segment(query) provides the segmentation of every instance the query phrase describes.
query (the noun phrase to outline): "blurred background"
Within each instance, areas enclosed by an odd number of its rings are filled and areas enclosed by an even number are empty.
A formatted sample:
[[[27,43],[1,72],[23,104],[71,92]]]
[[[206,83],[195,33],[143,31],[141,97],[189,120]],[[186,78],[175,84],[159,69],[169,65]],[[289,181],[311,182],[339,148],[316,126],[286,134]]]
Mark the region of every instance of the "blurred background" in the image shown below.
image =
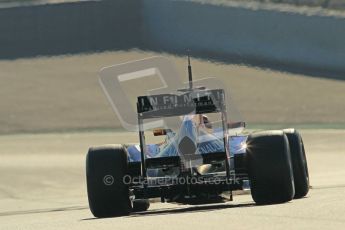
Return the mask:
[[[193,69],[195,78],[216,77],[223,81],[242,117],[253,128],[270,126],[280,128],[290,126],[306,128],[343,128],[345,123],[345,13],[343,0],[291,0],[234,1],[214,0],[210,1],[194,0],[187,1],[157,0],[112,1],[14,0],[0,0],[0,134],[90,130],[116,130],[122,128],[107,102],[98,84],[98,72],[102,67],[157,55],[167,56],[175,63],[181,76],[186,76],[186,56],[188,48],[193,58]]]

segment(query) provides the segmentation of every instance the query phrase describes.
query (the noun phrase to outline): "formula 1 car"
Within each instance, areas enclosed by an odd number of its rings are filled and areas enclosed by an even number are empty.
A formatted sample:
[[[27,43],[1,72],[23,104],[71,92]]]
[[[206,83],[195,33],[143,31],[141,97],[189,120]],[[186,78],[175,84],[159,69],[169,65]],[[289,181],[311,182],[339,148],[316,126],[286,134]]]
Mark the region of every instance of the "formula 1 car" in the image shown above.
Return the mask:
[[[228,131],[235,127],[244,129],[244,122],[228,123],[224,89],[210,89],[203,87],[193,87],[191,67],[189,62],[188,66],[189,80],[189,88],[179,89],[172,93],[137,97],[137,112],[139,131],[139,143],[110,145],[90,148],[87,155],[86,164],[87,190],[90,209],[95,217],[107,217],[127,215],[136,211],[145,211],[150,207],[149,199],[158,197],[163,202],[175,202],[186,204],[216,201],[225,192],[231,195],[228,200],[232,200],[232,191],[245,189],[249,183],[252,197],[256,204],[273,204],[286,202],[306,196],[309,189],[309,177],[303,141],[298,131],[294,129],[262,131],[249,134],[240,133],[232,134]],[[146,143],[145,121],[162,118],[169,120],[173,127],[164,127],[151,130],[154,138],[160,138],[159,142],[151,143]]]

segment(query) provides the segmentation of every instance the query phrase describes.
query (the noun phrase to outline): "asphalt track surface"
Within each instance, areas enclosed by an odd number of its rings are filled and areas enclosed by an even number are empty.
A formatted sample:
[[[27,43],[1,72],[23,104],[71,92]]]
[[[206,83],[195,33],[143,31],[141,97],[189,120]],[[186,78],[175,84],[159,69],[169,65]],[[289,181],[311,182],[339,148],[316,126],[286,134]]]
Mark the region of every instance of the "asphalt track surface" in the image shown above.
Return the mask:
[[[307,197],[284,204],[263,206],[255,206],[249,194],[235,196],[233,202],[193,206],[187,205],[152,203],[149,211],[142,213],[134,213],[129,216],[116,218],[94,219],[88,208],[85,181],[85,155],[89,146],[118,142],[127,142],[136,141],[137,135],[131,134],[104,132],[100,133],[81,133],[18,135],[6,135],[0,136],[0,229],[42,229],[46,230],[53,229],[172,229],[322,229],[344,229],[345,223],[345,202],[344,198],[345,186],[345,142],[345,130],[302,130],[307,153],[312,188]]]

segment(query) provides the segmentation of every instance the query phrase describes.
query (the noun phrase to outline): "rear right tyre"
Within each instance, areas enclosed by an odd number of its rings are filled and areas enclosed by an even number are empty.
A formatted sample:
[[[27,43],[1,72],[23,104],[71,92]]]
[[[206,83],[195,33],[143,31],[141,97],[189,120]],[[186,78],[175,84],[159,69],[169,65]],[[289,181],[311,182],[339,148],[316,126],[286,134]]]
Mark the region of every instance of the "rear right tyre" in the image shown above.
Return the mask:
[[[293,172],[288,139],[287,138],[283,131],[264,131],[262,132],[254,133],[248,136],[247,143],[247,151],[246,156],[249,179],[250,179],[251,193],[253,200],[258,204],[271,204],[287,202],[292,200],[295,194]]]

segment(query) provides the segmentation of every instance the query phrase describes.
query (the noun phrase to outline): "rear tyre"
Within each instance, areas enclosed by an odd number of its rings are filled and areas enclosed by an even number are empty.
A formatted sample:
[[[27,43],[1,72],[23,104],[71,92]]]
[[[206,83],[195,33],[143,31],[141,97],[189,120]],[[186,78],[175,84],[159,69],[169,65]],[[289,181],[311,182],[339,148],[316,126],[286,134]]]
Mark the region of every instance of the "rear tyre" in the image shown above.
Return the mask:
[[[295,193],[292,166],[288,140],[283,131],[263,131],[265,132],[260,132],[249,135],[247,142],[247,165],[251,188],[251,194],[254,201],[258,204],[271,204],[287,202],[293,199]]]
[[[95,147],[89,149],[86,160],[86,166],[87,188],[89,204],[90,209],[94,216],[102,218],[107,217],[127,215],[130,213],[132,206],[129,195],[129,188],[124,182],[124,177],[127,173],[128,167],[128,160],[126,151],[122,145],[112,145],[114,146]]]
[[[309,176],[307,163],[303,142],[301,136],[297,130],[293,129],[285,129],[287,130],[283,130],[287,137],[288,138],[291,155],[292,164],[293,168],[294,180],[295,190],[295,194],[294,199],[298,199],[303,197],[306,196],[309,190]]]

